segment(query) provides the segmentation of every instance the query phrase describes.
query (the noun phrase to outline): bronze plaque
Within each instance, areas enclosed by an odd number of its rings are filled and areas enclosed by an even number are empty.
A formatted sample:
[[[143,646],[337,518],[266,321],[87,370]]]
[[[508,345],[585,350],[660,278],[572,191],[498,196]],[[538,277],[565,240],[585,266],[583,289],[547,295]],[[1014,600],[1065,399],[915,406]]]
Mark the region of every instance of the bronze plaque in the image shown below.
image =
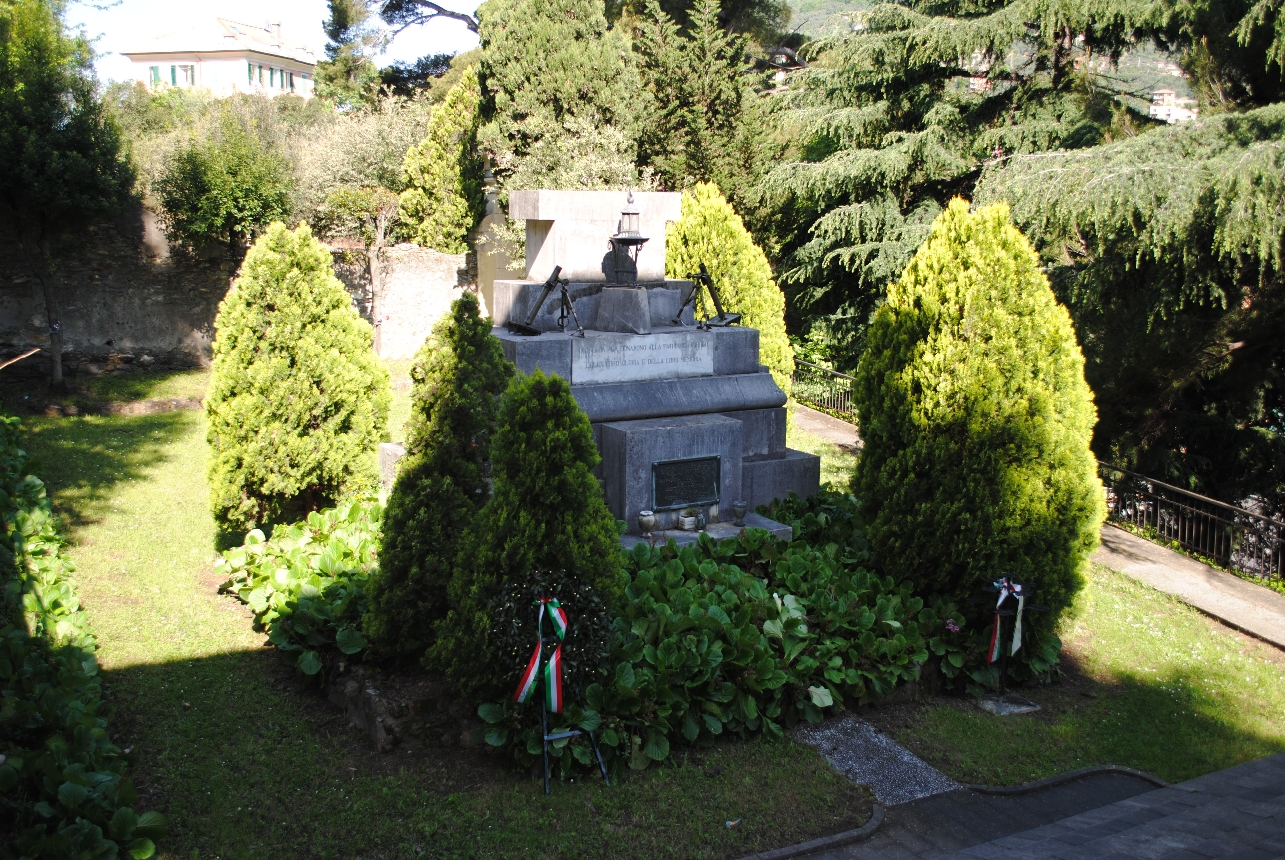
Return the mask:
[[[652,509],[656,511],[674,510],[694,506],[718,503],[720,496],[721,457],[716,456],[654,462],[652,469],[653,500]]]

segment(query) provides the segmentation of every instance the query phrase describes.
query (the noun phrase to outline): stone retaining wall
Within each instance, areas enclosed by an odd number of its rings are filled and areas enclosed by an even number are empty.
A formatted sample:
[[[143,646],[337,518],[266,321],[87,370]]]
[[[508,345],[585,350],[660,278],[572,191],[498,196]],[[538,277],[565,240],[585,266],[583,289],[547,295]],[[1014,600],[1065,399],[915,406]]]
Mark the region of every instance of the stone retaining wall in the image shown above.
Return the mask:
[[[59,246],[54,277],[61,309],[65,367],[67,374],[128,372],[136,369],[207,366],[210,360],[215,318],[219,305],[235,277],[239,263],[219,247],[194,256],[171,251],[155,214],[142,207],[88,226],[80,238]],[[372,320],[372,300],[364,251],[335,251],[335,270],[364,319],[379,323],[382,358],[411,358],[438,318],[463,289],[475,289],[476,265],[472,255],[450,255],[408,244],[386,249],[383,256],[384,289],[379,320]],[[48,327],[40,283],[31,276],[16,236],[0,231],[0,356],[15,355],[32,347],[48,348]],[[44,351],[23,362],[24,368],[41,367],[47,374],[49,357]]]

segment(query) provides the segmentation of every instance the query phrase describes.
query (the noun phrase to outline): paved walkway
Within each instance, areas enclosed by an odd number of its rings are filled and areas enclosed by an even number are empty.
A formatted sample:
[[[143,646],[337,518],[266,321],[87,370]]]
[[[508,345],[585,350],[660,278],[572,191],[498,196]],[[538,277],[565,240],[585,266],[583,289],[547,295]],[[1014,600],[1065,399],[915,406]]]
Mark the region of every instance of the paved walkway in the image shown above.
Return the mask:
[[[1105,773],[1016,796],[987,795],[962,788],[886,808],[884,824],[869,839],[823,853],[808,855],[809,860],[926,860],[940,857],[997,839],[1055,823],[1114,802],[1153,792],[1154,786],[1138,778],[1119,773]]]
[[[793,413],[795,424],[799,429],[832,442],[849,453],[855,453],[861,448],[856,426],[796,402]]]
[[[1285,752],[1107,805],[1046,825],[945,855],[950,860],[989,860],[1142,860],[1146,858],[1234,858],[1238,860],[1285,858]]]
[[[1192,606],[1236,628],[1285,649],[1285,596],[1210,567],[1108,524],[1102,530],[1102,547],[1093,557],[1094,561],[1127,574],[1157,589],[1174,595]]]

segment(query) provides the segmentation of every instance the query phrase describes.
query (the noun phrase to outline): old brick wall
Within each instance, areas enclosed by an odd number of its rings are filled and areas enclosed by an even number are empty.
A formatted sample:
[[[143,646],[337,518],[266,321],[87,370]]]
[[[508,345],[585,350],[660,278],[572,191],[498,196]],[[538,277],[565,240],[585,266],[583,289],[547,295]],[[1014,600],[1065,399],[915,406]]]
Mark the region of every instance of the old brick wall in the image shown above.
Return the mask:
[[[81,236],[58,247],[55,281],[62,312],[65,366],[69,374],[127,368],[141,360],[144,365],[179,367],[208,365],[218,306],[235,277],[238,263],[219,248],[196,257],[171,250],[153,212],[140,208],[90,226]],[[473,255],[450,255],[408,244],[385,249],[382,260],[384,284],[379,321],[372,319],[372,299],[364,252],[335,249],[335,270],[363,317],[379,326],[382,358],[408,358],[414,355],[434,324],[463,289],[475,289],[476,271]],[[33,346],[48,348],[48,331],[40,285],[29,273],[17,237],[0,232],[0,356],[16,354]],[[49,364],[44,352],[24,362],[24,367]]]

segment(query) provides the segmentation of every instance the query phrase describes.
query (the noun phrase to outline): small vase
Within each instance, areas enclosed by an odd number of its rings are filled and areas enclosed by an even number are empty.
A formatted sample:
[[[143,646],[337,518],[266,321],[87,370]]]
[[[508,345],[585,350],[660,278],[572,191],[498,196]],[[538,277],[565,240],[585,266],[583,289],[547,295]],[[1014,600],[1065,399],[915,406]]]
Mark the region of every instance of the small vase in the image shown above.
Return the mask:
[[[748,504],[744,501],[733,501],[732,507],[735,519],[733,525],[737,527],[744,527],[745,523],[744,520],[748,510]]]
[[[639,511],[638,518],[638,525],[642,532],[642,536],[648,540],[652,537],[651,531],[657,526],[657,518],[654,512],[647,510]]]
[[[698,513],[696,517],[696,531],[705,531],[707,523],[705,515],[702,513]]]

